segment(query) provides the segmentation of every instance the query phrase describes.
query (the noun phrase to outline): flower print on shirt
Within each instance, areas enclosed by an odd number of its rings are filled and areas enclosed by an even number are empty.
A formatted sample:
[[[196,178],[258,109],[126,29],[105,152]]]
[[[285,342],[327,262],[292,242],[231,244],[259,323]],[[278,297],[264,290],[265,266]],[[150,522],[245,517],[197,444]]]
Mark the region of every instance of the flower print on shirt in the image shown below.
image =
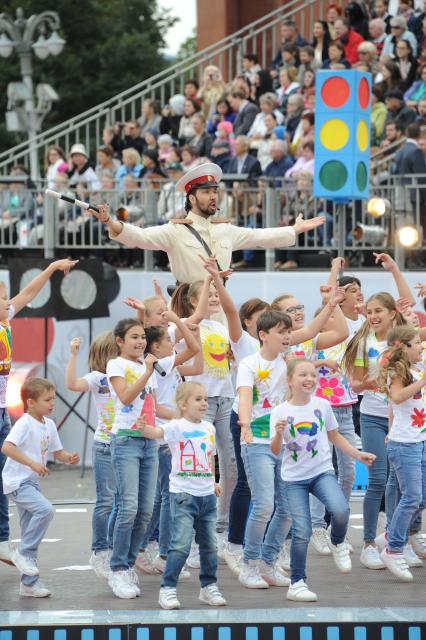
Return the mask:
[[[319,378],[319,387],[316,391],[316,395],[330,401],[332,405],[334,404],[338,404],[341,399],[345,394],[345,389],[339,383],[339,379],[335,377],[327,378]]]
[[[412,413],[411,416],[411,426],[419,428],[424,427],[426,419],[426,412],[424,408],[418,409],[420,408],[414,408]]]
[[[315,437],[324,428],[324,420],[320,409],[315,409],[314,414],[318,422],[314,422],[309,420],[305,420],[295,423],[294,417],[290,416],[287,417],[287,422],[289,426],[288,433],[284,432],[284,439],[287,447],[293,452],[291,457],[296,463],[298,459],[297,451],[303,451],[303,447],[313,457],[317,456],[318,450],[316,449],[317,441]],[[306,442],[300,437],[303,436],[308,438]]]

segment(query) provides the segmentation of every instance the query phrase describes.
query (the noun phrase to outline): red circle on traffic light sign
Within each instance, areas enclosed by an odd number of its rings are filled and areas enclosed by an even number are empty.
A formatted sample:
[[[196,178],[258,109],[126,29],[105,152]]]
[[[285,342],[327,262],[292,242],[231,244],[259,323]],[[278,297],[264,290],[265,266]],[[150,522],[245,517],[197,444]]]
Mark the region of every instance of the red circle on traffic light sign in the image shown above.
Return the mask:
[[[366,78],[362,78],[359,84],[358,89],[358,98],[361,109],[365,109],[369,106],[370,98],[370,89],[369,84]]]
[[[327,107],[334,108],[338,108],[344,105],[347,101],[350,94],[350,90],[348,82],[343,77],[335,76],[337,77],[332,77],[326,80],[322,86],[321,95],[323,101]]]

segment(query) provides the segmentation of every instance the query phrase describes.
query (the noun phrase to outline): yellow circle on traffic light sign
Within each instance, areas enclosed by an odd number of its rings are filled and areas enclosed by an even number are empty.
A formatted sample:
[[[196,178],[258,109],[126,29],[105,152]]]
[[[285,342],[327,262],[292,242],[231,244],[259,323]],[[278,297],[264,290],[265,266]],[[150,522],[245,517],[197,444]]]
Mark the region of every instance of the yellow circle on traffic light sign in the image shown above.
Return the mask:
[[[320,140],[322,144],[326,149],[335,151],[344,147],[347,143],[349,139],[349,126],[342,120],[337,118],[333,118],[326,121],[322,126],[320,132]]]
[[[359,150],[363,152],[367,150],[369,142],[369,130],[367,122],[364,120],[360,120],[357,127],[357,143]]]

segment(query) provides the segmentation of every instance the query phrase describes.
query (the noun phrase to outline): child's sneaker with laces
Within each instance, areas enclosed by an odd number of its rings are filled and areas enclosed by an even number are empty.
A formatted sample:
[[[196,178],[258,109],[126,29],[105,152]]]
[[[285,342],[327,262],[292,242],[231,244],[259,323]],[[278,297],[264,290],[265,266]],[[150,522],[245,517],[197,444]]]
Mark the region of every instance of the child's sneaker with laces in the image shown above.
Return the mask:
[[[19,595],[23,597],[29,597],[42,598],[51,596],[51,591],[42,583],[39,578],[36,582],[31,585],[26,585],[21,582],[20,587]]]
[[[420,558],[426,559],[426,536],[420,532],[410,535],[408,540],[417,556]]]
[[[108,583],[113,592],[116,597],[123,599],[129,599],[136,598],[138,594],[135,585],[131,584],[127,569],[114,572],[112,570],[108,579]]]
[[[237,548],[232,548],[231,543],[224,541],[221,551],[221,557],[226,563],[233,574],[238,577],[241,569],[241,562],[243,554],[243,548],[239,544]]]
[[[110,570],[109,564],[110,554],[109,550],[102,550],[104,551],[92,552],[91,556],[89,560],[89,564],[97,576],[103,578],[108,578]]]
[[[259,569],[259,560],[249,560],[248,562],[244,562],[242,568],[238,577],[239,582],[246,588],[259,589],[265,589],[269,587],[268,583],[261,577]]]
[[[269,586],[288,587],[291,583],[290,578],[284,575],[283,570],[280,570],[275,562],[271,565],[262,560],[261,560],[259,564],[259,571],[261,578],[267,582]]]
[[[380,570],[385,568],[385,565],[382,560],[379,553],[378,548],[372,545],[368,545],[362,549],[360,557],[360,561],[362,565],[369,569],[376,570]]]
[[[139,578],[136,571],[134,567],[130,567],[128,571],[128,575],[129,583],[134,586],[136,593],[137,596],[141,596],[141,592],[139,582]]]
[[[21,574],[24,574],[30,576],[34,576],[39,575],[39,570],[35,562],[32,558],[22,555],[16,548],[12,553],[12,561]]]
[[[410,568],[423,567],[423,562],[417,555],[413,549],[412,545],[408,542],[403,549],[403,555],[407,563]]]
[[[176,588],[172,587],[162,587],[160,589],[158,602],[162,608],[167,610],[178,609],[180,608],[180,603],[178,599],[177,600],[177,595]]]
[[[325,528],[320,527],[313,529],[310,541],[315,550],[321,555],[330,555],[331,553],[328,543],[329,543],[329,539]]]
[[[227,604],[225,599],[222,595],[216,583],[214,583],[200,589],[199,598],[200,601],[211,606],[224,606]]]

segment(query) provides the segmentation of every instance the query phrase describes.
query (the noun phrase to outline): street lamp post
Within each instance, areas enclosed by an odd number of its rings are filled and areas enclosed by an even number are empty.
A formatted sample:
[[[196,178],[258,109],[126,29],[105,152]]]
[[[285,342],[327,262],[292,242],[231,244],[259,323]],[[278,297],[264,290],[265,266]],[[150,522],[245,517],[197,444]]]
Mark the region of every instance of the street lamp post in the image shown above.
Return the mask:
[[[4,13],[0,13],[0,57],[8,58],[15,50],[19,57],[25,97],[24,104],[25,124],[24,128],[27,132],[29,143],[29,149],[31,177],[35,180],[39,178],[39,166],[38,153],[34,138],[41,129],[41,122],[51,107],[51,101],[57,99],[56,93],[50,86],[50,101],[47,97],[40,109],[34,105],[32,58],[33,52],[39,59],[44,59],[50,55],[60,55],[65,42],[58,34],[60,23],[59,15],[52,11],[47,11],[25,18],[22,8],[18,8],[16,12],[16,20]],[[36,42],[33,41],[37,31],[39,36]],[[46,39],[47,30],[51,31],[50,37]],[[39,85],[46,88],[49,92],[49,85]]]

